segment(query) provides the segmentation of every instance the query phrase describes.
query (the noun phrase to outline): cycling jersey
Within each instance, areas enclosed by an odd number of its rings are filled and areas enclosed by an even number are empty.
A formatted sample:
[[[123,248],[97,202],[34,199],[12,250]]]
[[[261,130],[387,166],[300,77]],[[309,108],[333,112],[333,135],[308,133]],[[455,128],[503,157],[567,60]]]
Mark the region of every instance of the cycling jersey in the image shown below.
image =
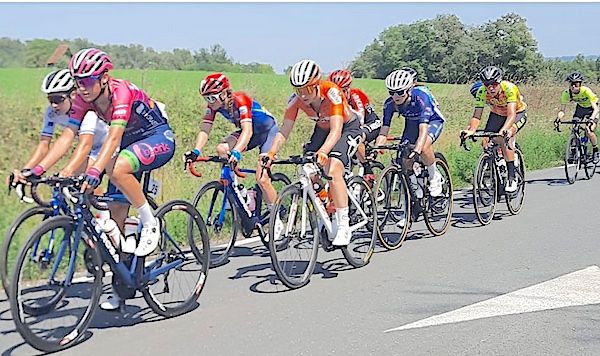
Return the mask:
[[[570,88],[562,92],[561,99],[561,104],[567,104],[570,102],[576,102],[580,106],[584,108],[588,108],[592,107],[592,103],[597,102],[598,98],[591,89],[585,86],[581,86],[579,92],[577,93],[572,92]]]
[[[55,112],[52,107],[48,107],[44,116],[43,125],[40,135],[43,137],[53,137],[57,126],[63,129],[68,126],[76,131],[78,135],[85,134],[89,134],[94,135],[90,156],[95,159],[100,149],[108,134],[108,125],[98,118],[94,112],[88,112],[80,122],[71,118],[67,115],[61,115]]]
[[[162,126],[167,124],[167,119],[153,100],[144,92],[133,84],[127,81],[118,79],[110,78],[108,82],[108,89],[110,92],[111,103],[106,112],[101,112],[94,103],[86,103],[79,94],[74,101],[70,117],[80,122],[88,111],[94,111],[101,119],[110,124],[111,127],[121,127],[125,128],[121,143],[121,147],[125,147],[135,142],[151,136]]]
[[[486,104],[491,107],[491,111],[501,116],[507,116],[508,112],[508,103],[516,103],[517,107],[515,112],[521,112],[526,109],[526,105],[518,90],[517,86],[507,81],[501,81],[500,85],[501,89],[497,95],[493,97],[487,92],[487,88],[483,85],[480,87],[475,96],[476,103],[474,108],[483,108]]]
[[[232,92],[233,108],[233,116],[226,108],[219,108],[218,110],[214,110],[209,107],[207,109],[203,121],[205,123],[213,124],[217,113],[219,113],[236,126],[236,127],[241,128],[241,123],[246,122],[251,122],[253,126],[253,135],[268,132],[276,123],[274,116],[257,102],[251,99],[248,95],[243,92]]]
[[[358,114],[352,111],[345,97],[337,85],[329,81],[321,81],[318,87],[321,102],[317,110],[311,105],[305,104],[299,96],[295,92],[289,99],[287,108],[284,115],[284,119],[291,120],[296,120],[300,109],[312,120],[316,122],[318,126],[326,130],[330,129],[330,116],[342,116],[344,124],[358,117]]]
[[[353,110],[359,113],[359,114],[364,124],[364,119],[369,113],[373,111],[372,107],[367,96],[361,89],[357,88],[350,88],[349,93],[350,98],[349,99],[349,103]]]
[[[408,123],[429,123],[433,121],[439,121],[444,122],[444,118],[439,109],[437,103],[428,88],[423,86],[416,86],[411,90],[410,99],[402,105],[396,105],[391,96],[385,101],[383,111],[383,126],[390,126],[393,115],[397,112],[401,115],[404,116]]]

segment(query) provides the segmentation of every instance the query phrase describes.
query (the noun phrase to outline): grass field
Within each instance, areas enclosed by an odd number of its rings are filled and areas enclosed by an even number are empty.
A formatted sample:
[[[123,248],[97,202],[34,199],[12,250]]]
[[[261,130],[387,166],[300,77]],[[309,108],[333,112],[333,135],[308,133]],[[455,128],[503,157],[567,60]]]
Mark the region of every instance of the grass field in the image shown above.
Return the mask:
[[[182,153],[193,147],[206,104],[198,94],[197,86],[207,72],[165,71],[133,71],[114,71],[114,77],[127,79],[141,87],[154,98],[165,103],[177,143],[176,155],[172,162],[154,174],[162,183],[162,190],[159,202],[177,198],[191,200],[198,189],[204,182],[216,178],[219,172],[216,165],[201,167],[205,175],[201,180],[183,172]],[[11,169],[21,167],[37,143],[43,111],[48,103],[38,88],[48,69],[0,69],[0,131],[5,137],[0,144],[0,174],[7,176]],[[553,131],[551,122],[557,113],[559,96],[563,86],[525,86],[519,87],[528,105],[528,121],[518,140],[524,151],[527,169],[536,169],[558,164],[561,160],[566,134],[559,134]],[[459,148],[458,132],[467,124],[472,112],[473,100],[468,91],[469,85],[429,84],[447,120],[444,132],[435,147],[448,157],[454,181],[457,187],[469,184],[476,158],[481,151],[476,147],[469,153]],[[234,74],[229,75],[234,89],[246,91],[277,117],[280,124],[291,90],[287,77],[282,75],[248,74]],[[282,150],[281,156],[300,153],[302,145],[308,140],[314,124],[309,120],[300,118],[288,142]],[[0,204],[3,212],[0,216],[0,240],[4,238],[5,230],[15,216],[28,207],[19,203],[15,195],[0,194]],[[382,80],[358,80],[354,83],[368,94],[377,112],[381,114],[381,107],[388,94]],[[223,118],[218,118],[204,154],[213,154],[215,145],[236,128]],[[242,165],[255,167],[257,152],[244,155]],[[402,120],[394,119],[391,133],[399,135],[402,131]],[[249,178],[248,186],[253,185],[253,179]],[[599,88],[592,86],[596,93]],[[386,156],[384,162],[390,162]]]

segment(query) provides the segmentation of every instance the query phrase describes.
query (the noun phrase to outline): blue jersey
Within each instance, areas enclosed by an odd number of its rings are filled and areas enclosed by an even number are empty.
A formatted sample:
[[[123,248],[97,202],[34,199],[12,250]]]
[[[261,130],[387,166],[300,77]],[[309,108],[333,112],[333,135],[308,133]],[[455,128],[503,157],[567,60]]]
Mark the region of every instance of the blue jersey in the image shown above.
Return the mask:
[[[233,108],[233,116],[226,108],[220,108],[217,110],[213,110],[209,107],[207,110],[203,122],[213,124],[216,114],[218,112],[237,127],[240,128],[242,122],[252,122],[253,128],[253,135],[268,132],[276,123],[276,122],[273,116],[269,111],[265,109],[257,102],[253,100],[243,92],[232,92]]]
[[[400,115],[404,116],[408,123],[428,123],[432,121],[439,121],[444,122],[444,118],[439,109],[437,102],[429,90],[429,89],[423,86],[417,86],[412,89],[410,100],[401,105],[396,105],[391,97],[390,97],[385,101],[383,111],[383,126],[390,126],[392,117],[397,111]]]

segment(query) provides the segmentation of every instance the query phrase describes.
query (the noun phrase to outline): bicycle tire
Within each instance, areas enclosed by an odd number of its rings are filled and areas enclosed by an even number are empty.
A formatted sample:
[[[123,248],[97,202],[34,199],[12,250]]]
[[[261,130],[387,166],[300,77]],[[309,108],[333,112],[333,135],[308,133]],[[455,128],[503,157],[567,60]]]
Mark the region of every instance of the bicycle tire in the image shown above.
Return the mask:
[[[218,237],[222,227],[216,224],[218,217],[218,212],[221,210],[216,210],[217,214],[215,216],[215,209],[221,209],[221,207],[215,205],[218,193],[224,194],[225,188],[221,182],[217,181],[211,181],[202,186],[196,195],[192,203],[195,209],[199,211],[201,215],[206,221],[207,231],[209,231],[209,239],[214,242],[211,245],[211,267],[217,267],[227,263],[229,257],[233,251],[238,232],[240,231],[239,213],[237,209],[237,205],[231,194],[227,194],[227,203],[230,209],[225,212],[230,211],[232,215],[231,220],[231,232],[229,238],[217,239],[212,236]],[[213,210],[208,212],[209,208],[205,209],[198,206],[200,199],[211,190],[215,190],[210,201],[213,206]]]
[[[584,170],[586,175],[586,177],[588,180],[592,179],[596,171],[596,163],[594,162],[593,151],[590,146],[592,145],[590,144],[586,144],[582,146],[586,154],[584,156],[585,162],[583,162],[584,166]]]
[[[48,232],[58,228],[62,228],[69,232],[67,239],[71,251],[73,243],[72,235],[75,225],[73,218],[69,216],[57,216],[46,220],[33,232],[31,236],[21,249],[13,274],[9,297],[11,313],[17,330],[27,343],[38,350],[46,352],[54,352],[63,350],[74,345],[84,336],[87,329],[92,320],[102,292],[102,261],[100,253],[94,244],[86,244],[82,237],[79,241],[83,248],[90,248],[92,261],[98,267],[94,270],[93,281],[89,288],[90,292],[89,304],[84,310],[81,318],[76,322],[74,327],[64,332],[64,336],[60,337],[55,341],[44,340],[36,335],[21,318],[25,318],[27,308],[22,305],[26,300],[21,294],[25,289],[21,288],[19,282],[22,275],[23,265],[26,259],[30,259],[29,249]],[[82,294],[75,292],[78,300],[83,299]],[[37,331],[41,325],[37,321],[34,325]],[[65,327],[60,322],[61,328],[54,326],[56,331]],[[68,286],[75,289],[77,282]],[[55,309],[46,304],[46,309]],[[75,268],[69,262],[69,268]],[[76,279],[72,279],[66,283],[71,283]],[[38,315],[47,314],[50,310],[45,312]],[[61,307],[61,313],[66,312]],[[53,262],[59,265],[61,262]],[[83,260],[80,265],[84,265]]]
[[[272,174],[272,176],[271,183],[280,182],[284,184],[284,187],[289,185],[291,184],[291,180],[283,173],[280,172]],[[268,230],[266,234],[262,233],[261,232],[260,237],[261,241],[266,248],[269,248],[269,245],[267,237],[268,237]],[[261,213],[261,221],[265,222],[264,221],[267,217],[266,213]],[[282,246],[277,246],[278,249]],[[269,217],[269,222],[270,220],[270,214]],[[266,208],[266,203],[265,206]]]
[[[513,215],[519,214],[522,209],[525,195],[525,188],[526,184],[525,179],[525,166],[523,154],[519,147],[515,147],[515,163],[518,159],[518,167],[515,167],[515,172],[518,186],[517,190],[514,194],[506,196],[506,201],[509,212]]]
[[[426,209],[423,210],[424,220],[429,231],[435,236],[440,236],[446,233],[450,225],[452,219],[453,201],[453,187],[450,170],[443,155],[441,153],[436,155],[436,165],[447,185],[443,189],[442,193],[445,198],[442,202],[439,197],[435,198],[430,197]],[[448,211],[441,227],[434,226],[433,213],[440,203],[448,208]]]
[[[8,295],[9,287],[9,280],[12,272],[9,269],[10,248],[18,230],[27,220],[37,215],[44,215],[44,217],[48,217],[53,214],[53,210],[50,208],[40,206],[36,206],[26,210],[16,218],[8,229],[1,247],[0,248],[0,275],[2,286],[7,296]]]
[[[156,261],[163,257],[167,257],[171,263],[174,258],[182,258],[186,261],[193,263],[194,259],[198,268],[188,263],[199,275],[191,280],[190,294],[186,292],[182,301],[176,304],[159,300],[159,296],[151,290],[152,286],[160,282],[159,278],[163,277],[163,294],[170,292],[168,277],[172,271],[181,271],[185,262],[162,273],[142,289],[143,298],[154,312],[166,318],[174,317],[190,311],[195,305],[205,285],[210,265],[210,245],[208,233],[205,224],[197,210],[188,202],[181,200],[172,200],[159,207],[155,214],[157,219],[161,219],[162,225],[161,235],[167,235],[164,240],[172,242],[174,248],[167,252],[168,244],[162,248]],[[195,225],[200,235],[200,241],[194,240],[193,226],[185,229],[188,246],[181,246],[167,231],[170,225],[175,230],[180,220],[187,221],[189,225]],[[178,217],[170,219],[165,218],[166,214],[173,211],[184,212],[189,216],[182,218]],[[163,268],[162,262],[152,267],[158,269]],[[181,288],[182,283],[170,283]],[[151,266],[153,262],[144,261]]]
[[[383,170],[377,182],[376,187],[377,191],[383,191],[385,195],[383,205],[378,205],[377,213],[378,217],[379,241],[387,250],[394,250],[401,247],[407,236],[411,222],[411,199],[405,175],[401,171],[399,167],[395,165],[390,165]],[[395,227],[401,227],[400,233],[394,231],[390,233],[384,232],[385,228],[389,223],[393,223]],[[399,195],[398,202],[392,202],[392,193],[397,192]],[[401,219],[404,219],[404,226],[397,225]],[[393,235],[397,238],[392,239]]]
[[[342,247],[342,252],[344,257],[350,265],[356,268],[362,267],[368,264],[373,254],[375,243],[378,237],[377,220],[377,211],[375,199],[369,186],[366,182],[363,177],[354,176],[347,184],[347,188],[348,194],[354,194],[358,188],[360,188],[359,197],[356,197],[361,209],[367,214],[367,209],[372,212],[367,217],[369,222],[365,225],[368,232],[364,234],[359,234],[354,230],[350,243],[346,246]],[[348,203],[350,220],[350,227],[355,225],[353,220],[357,218],[358,209],[349,197]]]
[[[483,226],[487,225],[492,221],[498,201],[498,181],[494,166],[494,156],[484,152],[480,155],[474,172],[472,193],[473,195],[473,203],[477,219]],[[485,192],[480,189],[485,169],[488,169],[489,181],[487,188]],[[483,207],[480,207],[479,202],[490,207],[487,213],[483,211]]]
[[[317,262],[320,235],[317,222],[315,208],[309,199],[306,203],[306,209],[309,219],[308,218],[309,227],[304,229],[306,232],[311,231],[313,234],[303,241],[304,236],[299,236],[302,230],[302,226],[300,226],[300,233],[295,227],[298,216],[301,220],[302,202],[302,190],[299,184],[291,184],[284,188],[279,195],[273,210],[279,213],[270,215],[269,230],[269,248],[272,265],[275,272],[280,281],[287,287],[291,289],[296,289],[304,286],[309,282]],[[308,261],[298,261],[294,260],[288,261],[282,258],[288,249],[295,249],[299,252],[293,254],[294,256],[300,256],[300,251],[308,252]],[[284,231],[280,232],[281,238],[277,237],[275,232],[276,220],[277,216],[280,218]],[[291,208],[283,206],[287,201],[289,195],[291,197]],[[292,223],[283,220],[290,217],[292,214],[294,219]],[[286,248],[278,249],[278,245]],[[285,231],[292,227],[292,231]]]
[[[581,158],[579,146],[579,139],[575,135],[571,134],[567,143],[565,151],[564,166],[566,178],[569,184],[574,184],[576,180],[578,173]],[[574,153],[574,157],[568,158]]]

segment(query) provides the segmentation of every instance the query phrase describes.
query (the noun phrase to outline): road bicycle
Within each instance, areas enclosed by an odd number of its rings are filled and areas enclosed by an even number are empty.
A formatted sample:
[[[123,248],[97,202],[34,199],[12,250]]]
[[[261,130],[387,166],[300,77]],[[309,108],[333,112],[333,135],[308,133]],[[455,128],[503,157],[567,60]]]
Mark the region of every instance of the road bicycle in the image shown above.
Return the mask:
[[[49,218],[41,223],[22,247],[15,262],[9,293],[10,308],[17,330],[29,345],[44,352],[55,352],[74,345],[84,337],[92,319],[102,293],[103,265],[107,264],[112,274],[112,284],[115,291],[123,300],[132,299],[138,290],[152,310],[161,316],[172,317],[188,312],[195,307],[205,284],[209,266],[210,247],[205,225],[196,209],[185,201],[176,200],[168,202],[158,208],[155,215],[159,221],[161,240],[157,249],[147,256],[141,257],[120,252],[116,244],[100,227],[90,208],[104,209],[105,205],[97,203],[92,195],[75,192],[73,196],[74,202],[70,213]],[[72,178],[47,178],[62,189],[72,187],[77,192],[85,177]],[[193,224],[193,229],[189,228],[188,224]]]
[[[571,132],[565,149],[564,166],[567,181],[572,185],[576,180],[579,170],[583,169],[588,180],[594,176],[596,169],[596,163],[594,162],[593,151],[587,136],[586,137],[587,126],[593,123],[589,118],[582,119],[576,118],[569,121],[554,121],[555,131],[560,132],[560,125],[572,125]]]

